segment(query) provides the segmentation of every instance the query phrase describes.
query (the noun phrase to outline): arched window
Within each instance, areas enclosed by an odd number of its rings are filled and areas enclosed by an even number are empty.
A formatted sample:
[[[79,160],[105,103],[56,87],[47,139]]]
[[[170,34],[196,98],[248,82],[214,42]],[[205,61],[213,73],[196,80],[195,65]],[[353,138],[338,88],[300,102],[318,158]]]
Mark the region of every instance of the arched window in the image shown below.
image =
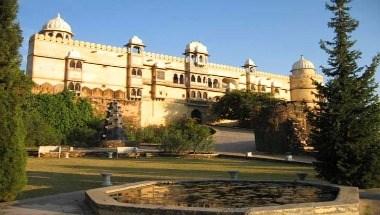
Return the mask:
[[[47,34],[49,35],[47,36],[53,37],[53,33],[51,32]]]
[[[132,89],[132,94],[131,92],[132,96],[136,96],[136,89]]]
[[[133,54],[134,53],[136,53],[140,54],[141,52],[141,51],[140,47],[138,47],[134,46],[132,49]]]
[[[81,89],[81,87],[79,83],[76,83],[75,86],[75,91],[80,91]]]
[[[191,77],[191,82],[195,82],[195,76],[193,74]]]
[[[173,83],[179,84],[178,83],[178,75],[176,74],[175,73],[173,79]]]
[[[142,94],[142,93],[141,89],[138,89],[137,92],[137,96],[141,96]]]
[[[68,39],[69,39],[69,35],[66,35],[65,38]]]
[[[184,84],[184,76],[182,75],[180,75],[180,79],[179,82],[180,84]]]
[[[206,77],[203,77],[203,83],[206,83]]]
[[[68,86],[68,89],[72,91],[74,90],[74,85],[71,81]]]
[[[191,59],[194,63],[195,61],[195,57],[196,59],[195,55],[191,55]]]
[[[207,99],[208,97],[207,92],[204,92],[203,95],[203,99]]]
[[[199,75],[197,78],[197,82],[200,83],[201,83],[201,77]]]
[[[197,94],[197,98],[202,98],[202,96],[201,92],[198,91]]]
[[[133,69],[132,71],[132,75],[137,75],[137,73],[136,69]]]
[[[212,81],[209,77],[208,80],[208,87],[212,88]]]
[[[63,37],[61,33],[57,33],[56,36],[56,38],[59,38],[63,39]]]
[[[219,84],[217,79],[214,79],[213,84],[213,88],[219,88]]]
[[[69,67],[71,68],[75,68],[76,65],[74,60],[70,60]]]
[[[203,56],[201,55],[200,54],[199,59],[200,63],[203,63]]]
[[[138,76],[142,76],[142,70],[140,69],[138,69],[137,74]]]
[[[79,61],[77,61],[76,66],[77,69],[82,69],[82,63]]]
[[[191,97],[194,98],[196,97],[196,95],[195,91],[191,91]]]

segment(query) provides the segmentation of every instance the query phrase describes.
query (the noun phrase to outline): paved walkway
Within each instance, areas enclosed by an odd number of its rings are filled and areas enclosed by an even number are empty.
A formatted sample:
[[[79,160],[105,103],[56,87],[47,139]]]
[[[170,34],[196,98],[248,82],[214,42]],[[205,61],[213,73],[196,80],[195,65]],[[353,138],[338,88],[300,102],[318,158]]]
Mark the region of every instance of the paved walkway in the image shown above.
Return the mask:
[[[0,215],[93,215],[93,214],[84,202],[84,191],[77,191],[73,192],[60,194],[47,196],[28,199],[7,203],[0,204]]]
[[[217,131],[214,135],[215,145],[215,149],[217,153],[228,156],[235,157],[246,157],[246,152],[252,152],[252,159],[268,160],[281,161],[285,161],[285,155],[276,155],[263,153],[255,151],[254,134],[252,130],[236,128],[231,128],[214,126],[213,128]],[[307,156],[293,156],[293,159],[295,162],[311,164],[314,160],[314,158]]]

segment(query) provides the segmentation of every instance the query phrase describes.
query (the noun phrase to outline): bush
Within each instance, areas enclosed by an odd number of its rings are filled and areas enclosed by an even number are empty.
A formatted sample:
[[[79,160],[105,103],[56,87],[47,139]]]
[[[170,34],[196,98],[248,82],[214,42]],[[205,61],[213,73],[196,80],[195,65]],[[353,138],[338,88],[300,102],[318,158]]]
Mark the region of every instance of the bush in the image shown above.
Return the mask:
[[[165,152],[178,153],[190,152],[194,153],[209,152],[213,149],[213,140],[211,135],[211,131],[208,127],[198,124],[195,120],[191,119],[183,119],[170,125],[164,134],[162,143],[161,147]]]
[[[28,114],[25,121],[27,128],[27,142],[28,146],[51,145],[61,144],[80,146],[96,146],[99,141],[98,134],[101,130],[101,120],[97,118],[94,114],[91,104],[88,100],[80,98],[76,98],[72,92],[65,91],[60,93],[52,95],[50,94],[39,94],[30,96],[27,101],[26,110]]]

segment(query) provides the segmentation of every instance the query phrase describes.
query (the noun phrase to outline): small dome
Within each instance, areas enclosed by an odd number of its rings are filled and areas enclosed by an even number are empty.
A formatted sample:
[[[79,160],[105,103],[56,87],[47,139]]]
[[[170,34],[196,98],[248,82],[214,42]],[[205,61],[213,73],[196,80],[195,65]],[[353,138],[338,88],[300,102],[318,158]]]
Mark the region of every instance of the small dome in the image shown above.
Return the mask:
[[[247,67],[256,67],[256,65],[254,61],[250,58],[249,58],[245,61],[244,66]]]
[[[310,61],[304,58],[302,54],[299,60],[293,64],[292,69],[293,70],[307,69],[311,69],[315,70],[314,64]]]
[[[142,40],[137,36],[134,35],[129,41],[129,44],[140,45],[142,45],[143,47],[144,44]]]
[[[82,59],[81,56],[81,55],[78,51],[74,50],[72,50],[68,52],[67,58],[76,59]]]
[[[48,21],[42,28],[43,31],[49,30],[52,31],[61,31],[66,32],[72,34],[71,26],[65,21],[61,18],[59,12],[57,16],[57,17],[54,18]]]
[[[208,51],[206,46],[200,42],[198,41],[193,41],[188,44],[187,44],[185,52],[197,52],[201,53],[208,54]]]

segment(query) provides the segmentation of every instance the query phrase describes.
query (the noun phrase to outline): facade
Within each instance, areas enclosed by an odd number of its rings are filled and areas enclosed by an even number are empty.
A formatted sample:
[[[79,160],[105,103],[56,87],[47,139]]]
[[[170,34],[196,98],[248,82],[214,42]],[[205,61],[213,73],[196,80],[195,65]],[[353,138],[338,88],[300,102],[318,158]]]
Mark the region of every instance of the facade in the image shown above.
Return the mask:
[[[118,101],[123,110],[123,115],[136,124],[142,126],[154,124],[164,124],[176,118],[186,116],[199,118],[204,122],[211,117],[208,113],[209,105],[223,96],[226,91],[240,89],[272,93],[275,97],[295,102],[305,102],[311,106],[313,105],[315,87],[314,87],[311,80],[322,81],[322,76],[317,74],[313,64],[302,57],[293,65],[290,76],[281,75],[259,71],[251,59],[246,60],[242,67],[228,66],[209,62],[209,54],[206,46],[200,42],[196,41],[190,42],[185,48],[183,57],[170,56],[146,51],[143,41],[136,36],[132,37],[124,47],[117,47],[72,39],[74,35],[69,25],[59,15],[46,23],[40,32],[30,37],[27,67],[27,73],[37,85],[33,88],[33,93],[56,93],[66,89],[73,91],[79,96],[89,98],[99,112],[104,110],[111,101]]]

